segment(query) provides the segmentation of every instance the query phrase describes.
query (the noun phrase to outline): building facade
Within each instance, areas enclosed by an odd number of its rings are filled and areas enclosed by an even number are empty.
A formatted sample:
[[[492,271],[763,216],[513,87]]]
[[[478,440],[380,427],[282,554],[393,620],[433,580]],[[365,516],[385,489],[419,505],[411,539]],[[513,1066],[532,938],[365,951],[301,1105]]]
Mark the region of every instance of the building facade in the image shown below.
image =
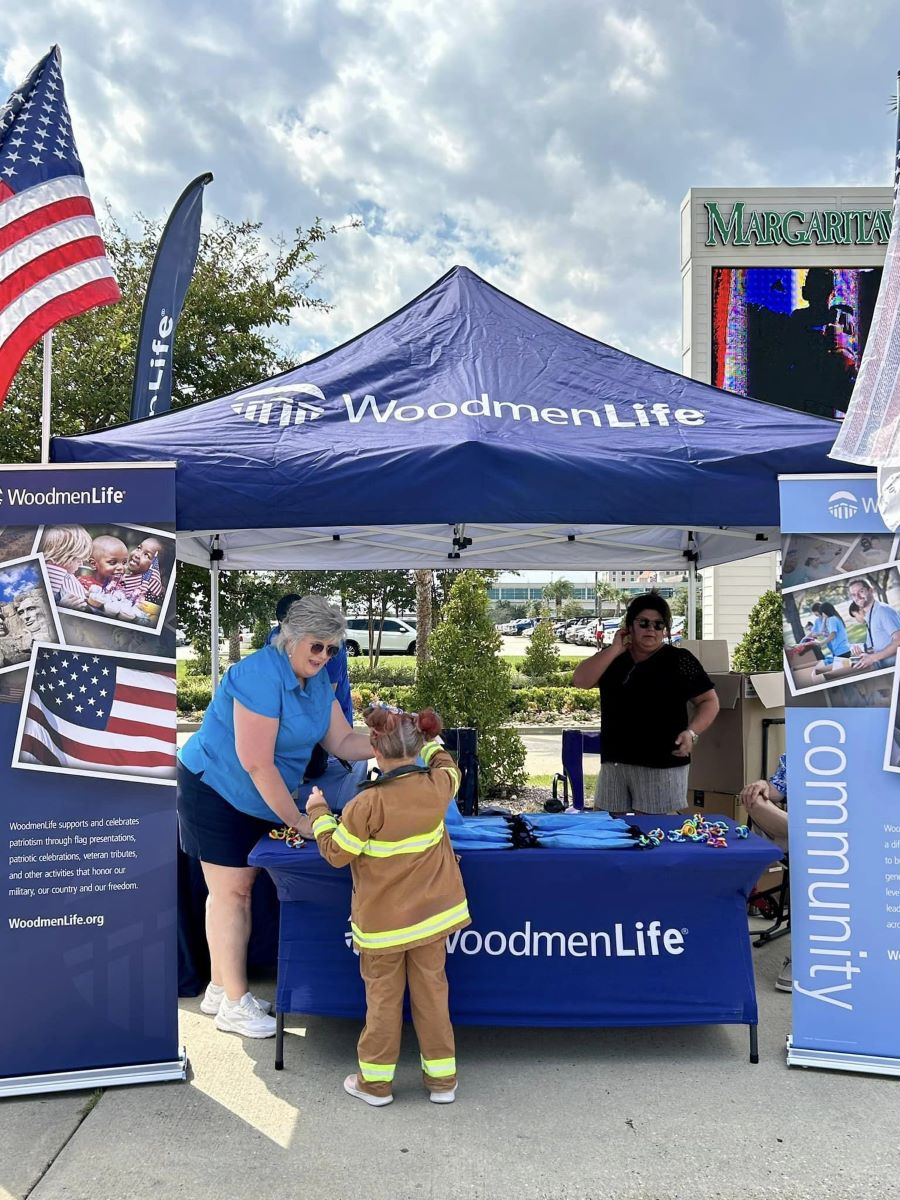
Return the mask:
[[[845,412],[867,338],[891,226],[892,191],[889,187],[851,188],[692,188],[681,205],[680,250],[682,285],[682,371],[688,376],[756,399],[826,417],[839,417]],[[775,586],[778,576],[777,555],[770,554],[703,571],[703,637],[726,638],[732,649],[745,631],[750,610],[761,593]]]

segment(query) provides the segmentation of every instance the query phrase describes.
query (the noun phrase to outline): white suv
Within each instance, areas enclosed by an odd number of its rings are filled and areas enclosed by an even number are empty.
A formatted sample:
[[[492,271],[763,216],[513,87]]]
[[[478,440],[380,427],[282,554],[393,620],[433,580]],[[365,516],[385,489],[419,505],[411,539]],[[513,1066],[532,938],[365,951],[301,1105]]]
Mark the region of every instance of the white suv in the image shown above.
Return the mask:
[[[391,617],[384,619],[381,636],[381,653],[392,653],[414,655],[416,651],[416,627],[404,619]],[[348,656],[353,657],[369,652],[369,621],[367,617],[349,617],[347,621],[346,648]],[[378,623],[374,622],[373,627],[374,643],[378,643]]]

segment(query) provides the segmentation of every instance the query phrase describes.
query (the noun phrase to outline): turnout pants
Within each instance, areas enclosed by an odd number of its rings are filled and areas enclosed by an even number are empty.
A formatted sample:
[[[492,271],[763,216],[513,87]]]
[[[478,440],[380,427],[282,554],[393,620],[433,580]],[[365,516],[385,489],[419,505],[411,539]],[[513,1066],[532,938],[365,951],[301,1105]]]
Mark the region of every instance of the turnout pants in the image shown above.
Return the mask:
[[[378,953],[360,950],[360,968],[366,991],[367,1007],[366,1023],[358,1043],[358,1085],[361,1090],[380,1096],[390,1095],[401,1043],[404,992],[408,983],[412,1018],[419,1045],[424,1084],[431,1091],[450,1091],[456,1086],[455,1040],[448,1009],[448,988],[445,970],[446,938],[400,951]]]

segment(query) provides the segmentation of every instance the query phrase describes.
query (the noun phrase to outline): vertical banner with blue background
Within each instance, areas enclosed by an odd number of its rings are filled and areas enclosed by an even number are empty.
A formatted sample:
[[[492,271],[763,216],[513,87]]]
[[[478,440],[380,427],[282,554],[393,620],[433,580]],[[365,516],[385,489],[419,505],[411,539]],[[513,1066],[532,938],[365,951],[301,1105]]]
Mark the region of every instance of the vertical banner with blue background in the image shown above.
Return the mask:
[[[0,953],[4,982],[0,995],[0,1096],[184,1078],[186,1060],[178,1045],[176,890],[175,499],[173,463],[72,466],[0,466],[0,799],[4,878],[0,894]]]
[[[143,308],[136,357],[131,412],[132,421],[170,410],[171,400],[174,341],[186,294],[193,275],[199,248],[204,188],[214,177],[205,172],[190,183],[178,199],[163,231],[151,271]]]
[[[787,697],[787,755],[793,978],[792,1031],[788,1044],[788,1064],[900,1076],[900,733],[897,728],[897,655],[900,648],[900,569],[897,536],[887,529],[878,511],[876,478],[874,474],[781,477],[782,569]]]

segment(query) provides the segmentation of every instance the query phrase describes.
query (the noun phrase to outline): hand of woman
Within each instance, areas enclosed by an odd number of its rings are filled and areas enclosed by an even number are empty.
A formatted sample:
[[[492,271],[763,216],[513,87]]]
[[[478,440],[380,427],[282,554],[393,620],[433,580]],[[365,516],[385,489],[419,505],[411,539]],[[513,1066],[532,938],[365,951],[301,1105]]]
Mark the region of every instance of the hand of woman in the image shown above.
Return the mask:
[[[694,742],[694,738],[689,730],[684,730],[677,736],[673,753],[674,756],[685,757],[689,756],[692,750]]]
[[[624,626],[620,626],[616,631],[612,641],[610,644],[610,648],[616,655],[620,655],[628,649],[631,643],[631,637]]]
[[[741,792],[739,798],[741,804],[751,813],[753,807],[761,801],[767,799],[768,791],[768,786],[765,780],[760,779],[746,786]]]

